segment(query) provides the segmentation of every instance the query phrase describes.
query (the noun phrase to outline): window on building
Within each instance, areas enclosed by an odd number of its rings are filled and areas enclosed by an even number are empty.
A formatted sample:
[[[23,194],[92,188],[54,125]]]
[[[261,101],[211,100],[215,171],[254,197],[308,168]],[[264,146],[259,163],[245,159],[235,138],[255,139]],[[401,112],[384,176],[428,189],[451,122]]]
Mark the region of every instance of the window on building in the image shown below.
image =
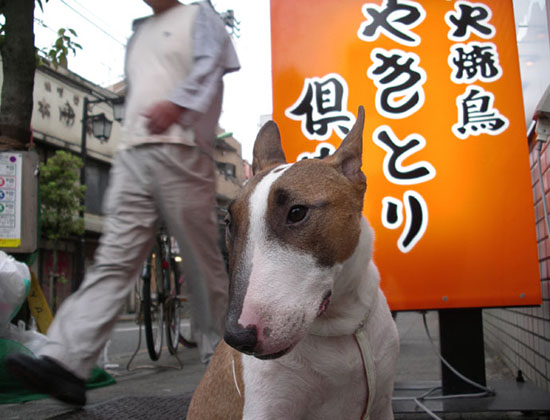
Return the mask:
[[[216,163],[219,173],[227,177],[231,177],[235,178],[236,176],[236,166],[233,164],[225,162],[216,162]]]
[[[99,215],[102,214],[102,210],[104,194],[107,187],[109,176],[110,164],[88,158],[86,166],[86,189],[85,196],[86,212]]]

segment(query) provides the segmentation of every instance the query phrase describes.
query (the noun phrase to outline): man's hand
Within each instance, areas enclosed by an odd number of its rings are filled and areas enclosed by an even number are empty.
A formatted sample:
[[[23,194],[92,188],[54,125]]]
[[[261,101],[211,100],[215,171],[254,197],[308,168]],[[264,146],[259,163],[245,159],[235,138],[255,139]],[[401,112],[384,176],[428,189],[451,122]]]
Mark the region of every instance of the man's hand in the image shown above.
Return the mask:
[[[185,109],[167,100],[154,103],[143,115],[148,118],[147,127],[151,134],[162,134],[173,124],[179,120]]]

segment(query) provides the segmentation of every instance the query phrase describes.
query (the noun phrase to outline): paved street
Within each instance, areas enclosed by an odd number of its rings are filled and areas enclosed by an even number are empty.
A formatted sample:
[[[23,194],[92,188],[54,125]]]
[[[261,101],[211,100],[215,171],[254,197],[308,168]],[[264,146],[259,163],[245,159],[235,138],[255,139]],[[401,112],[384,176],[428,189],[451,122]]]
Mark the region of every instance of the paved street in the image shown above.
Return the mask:
[[[116,378],[117,384],[87,392],[88,404],[83,410],[77,410],[49,399],[40,400],[27,403],[0,406],[0,419],[56,419],[69,420],[92,419],[184,419],[189,400],[204,371],[196,349],[182,349],[178,355],[184,367],[180,369],[176,359],[164,348],[160,362],[151,362],[148,357],[144,341],[134,360],[128,368],[128,362],[138,343],[137,325],[131,321],[121,321],[117,326],[107,355],[108,371]],[[440,364],[425,334],[421,315],[417,313],[400,313],[397,317],[397,323],[401,338],[401,353],[396,380],[399,388],[430,386],[440,380]],[[517,411],[501,411],[513,402],[514,396],[520,395],[515,388],[510,391],[498,384],[514,384],[514,374],[489,353],[486,359],[487,378],[489,385],[497,383],[497,398],[480,399],[472,405],[484,411],[491,406],[499,411],[489,413],[437,414],[443,419],[489,419],[494,420],[517,419],[550,419],[549,416],[535,415],[528,417]],[[396,413],[396,420],[423,420],[431,418],[412,405],[413,409],[400,405],[404,412]],[[431,311],[428,315],[428,323],[432,336],[437,337],[437,314]],[[419,396],[424,390],[401,390],[395,394]],[[530,409],[529,404],[542,404],[537,398],[524,401]],[[531,388],[524,388],[531,397],[538,395]],[[456,404],[446,406],[456,409]]]

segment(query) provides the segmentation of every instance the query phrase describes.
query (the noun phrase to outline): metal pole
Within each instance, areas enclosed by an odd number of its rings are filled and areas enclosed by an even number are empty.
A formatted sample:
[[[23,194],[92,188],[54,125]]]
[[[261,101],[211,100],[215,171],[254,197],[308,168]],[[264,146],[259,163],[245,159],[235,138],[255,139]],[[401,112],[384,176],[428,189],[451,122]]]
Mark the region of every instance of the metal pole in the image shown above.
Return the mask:
[[[440,343],[441,354],[456,370],[469,379],[481,385],[486,386],[485,358],[483,333],[482,308],[464,308],[462,309],[445,309],[439,310]],[[477,393],[479,389],[469,384],[458,377],[446,366],[441,364],[443,395]]]
[[[87,130],[88,110],[88,106],[90,102],[85,95],[83,103],[82,119],[81,140],[81,153],[82,165],[80,177],[81,185],[86,185],[86,178],[85,171],[87,156]],[[83,210],[81,210],[81,215],[83,218]],[[86,204],[84,198],[82,204]]]
[[[85,95],[83,101],[82,117],[81,140],[81,149],[80,151],[82,163],[80,174],[80,185],[86,185],[86,173],[87,151],[87,136],[88,106],[90,102]],[[72,283],[72,291],[76,291],[84,279],[85,271],[85,232],[80,237],[80,239],[77,243],[77,259],[78,261],[77,276]],[[85,193],[81,200],[81,209],[79,212],[79,216],[84,220],[85,210]]]

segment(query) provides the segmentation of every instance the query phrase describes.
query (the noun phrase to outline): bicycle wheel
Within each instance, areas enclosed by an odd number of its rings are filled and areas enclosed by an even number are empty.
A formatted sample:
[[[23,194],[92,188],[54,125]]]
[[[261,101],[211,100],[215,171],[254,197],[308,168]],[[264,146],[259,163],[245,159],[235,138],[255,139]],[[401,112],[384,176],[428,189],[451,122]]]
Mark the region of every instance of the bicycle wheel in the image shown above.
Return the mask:
[[[169,287],[169,292],[165,301],[166,309],[166,320],[165,324],[168,348],[171,354],[176,354],[179,341],[179,329],[181,320],[180,311],[179,288],[179,284],[178,280],[179,274],[174,262],[168,253],[168,264],[163,264],[163,267],[168,267],[170,268],[164,271],[166,283]]]
[[[192,316],[191,302],[189,298],[188,294],[186,290],[186,284],[182,275],[181,280],[179,287],[179,307],[180,327],[178,337],[179,343],[188,348],[193,348],[198,347],[192,336],[191,320]]]
[[[177,298],[171,298],[169,302],[167,302],[167,314],[165,326],[166,326],[167,340],[168,348],[171,354],[175,354],[177,352],[177,348],[179,344],[179,326],[181,317],[180,316],[179,303]]]
[[[180,298],[179,310],[180,314],[180,320],[179,341],[184,347],[191,348],[196,348],[197,346],[196,342],[192,339],[191,322],[191,303],[186,295],[182,295]]]
[[[159,359],[162,349],[164,316],[162,278],[162,272],[158,250],[156,246],[148,258],[149,270],[149,276],[144,278],[142,295],[143,297],[143,304],[145,335],[148,353],[151,359],[155,361]]]

